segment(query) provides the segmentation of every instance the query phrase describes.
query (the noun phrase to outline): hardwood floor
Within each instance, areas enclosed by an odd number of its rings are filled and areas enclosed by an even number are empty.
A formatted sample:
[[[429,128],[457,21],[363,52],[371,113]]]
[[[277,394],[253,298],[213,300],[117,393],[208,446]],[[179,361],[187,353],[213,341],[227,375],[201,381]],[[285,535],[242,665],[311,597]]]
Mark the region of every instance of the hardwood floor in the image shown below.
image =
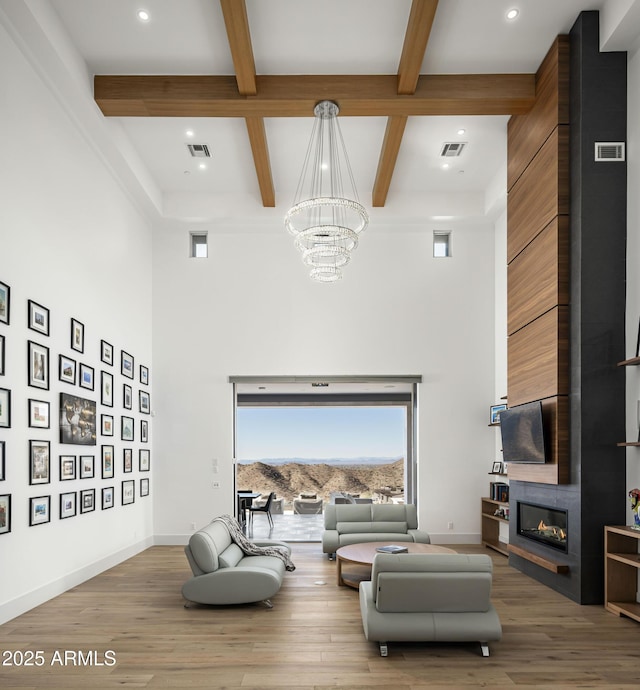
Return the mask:
[[[640,681],[640,624],[607,612],[600,606],[580,606],[507,566],[507,558],[478,546],[455,546],[456,551],[491,553],[495,563],[493,599],[503,624],[503,640],[490,645],[491,657],[481,658],[478,644],[390,643],[388,658],[380,658],[377,645],[366,641],[362,632],[357,591],[335,585],[335,564],[321,554],[319,544],[292,544],[296,572],[286,574],[283,589],[273,598],[274,608],[270,610],[261,605],[184,608],[180,588],[190,572],[181,547],[154,546],[143,553],[0,627],[0,664],[7,662],[12,652],[42,651],[43,666],[0,666],[0,689],[29,689],[191,688],[333,690],[452,688],[604,688],[638,688]],[[64,653],[96,651],[95,661],[106,663],[115,655],[115,665],[74,666],[70,656],[64,666]]]

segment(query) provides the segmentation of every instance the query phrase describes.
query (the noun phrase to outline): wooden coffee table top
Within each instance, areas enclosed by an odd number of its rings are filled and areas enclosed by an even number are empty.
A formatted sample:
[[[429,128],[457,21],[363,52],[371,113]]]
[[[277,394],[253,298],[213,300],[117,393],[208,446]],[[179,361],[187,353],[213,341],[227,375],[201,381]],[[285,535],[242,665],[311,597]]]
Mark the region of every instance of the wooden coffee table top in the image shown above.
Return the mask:
[[[407,547],[409,553],[427,554],[432,553],[452,554],[457,553],[452,549],[437,545],[409,542],[399,542],[386,541],[382,542],[374,542],[360,543],[344,546],[339,548],[336,553],[336,558],[346,562],[372,566],[373,559],[377,552],[377,548],[394,544]]]

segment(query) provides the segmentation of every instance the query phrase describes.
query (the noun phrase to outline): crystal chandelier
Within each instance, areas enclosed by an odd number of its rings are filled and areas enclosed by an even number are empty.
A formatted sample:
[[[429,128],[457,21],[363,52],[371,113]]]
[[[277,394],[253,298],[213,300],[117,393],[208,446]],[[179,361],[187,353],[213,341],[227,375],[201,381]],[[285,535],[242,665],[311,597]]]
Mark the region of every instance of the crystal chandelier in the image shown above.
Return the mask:
[[[357,247],[359,235],[368,225],[368,215],[363,206],[359,203],[356,188],[337,117],[339,109],[336,103],[329,101],[320,101],[314,108],[315,121],[293,204],[285,217],[285,227],[295,239],[295,247],[301,251],[303,262],[311,268],[310,275],[312,279],[322,282],[334,282],[342,277],[342,267],[349,262],[351,251]],[[349,197],[345,196],[344,183],[346,176],[351,187]]]

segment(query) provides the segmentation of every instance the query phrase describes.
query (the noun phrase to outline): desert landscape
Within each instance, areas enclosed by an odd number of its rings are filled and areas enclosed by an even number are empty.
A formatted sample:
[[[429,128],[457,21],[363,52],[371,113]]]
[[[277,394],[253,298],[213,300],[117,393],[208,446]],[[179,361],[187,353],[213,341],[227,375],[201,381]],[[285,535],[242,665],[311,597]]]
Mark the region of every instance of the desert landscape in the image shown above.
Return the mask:
[[[237,464],[237,486],[240,491],[248,489],[268,495],[272,490],[288,504],[301,493],[313,493],[328,502],[332,492],[346,492],[364,497],[372,497],[379,489],[404,487],[404,458],[392,462],[371,464],[359,463],[350,464],[322,462],[281,462],[272,465],[262,461]]]

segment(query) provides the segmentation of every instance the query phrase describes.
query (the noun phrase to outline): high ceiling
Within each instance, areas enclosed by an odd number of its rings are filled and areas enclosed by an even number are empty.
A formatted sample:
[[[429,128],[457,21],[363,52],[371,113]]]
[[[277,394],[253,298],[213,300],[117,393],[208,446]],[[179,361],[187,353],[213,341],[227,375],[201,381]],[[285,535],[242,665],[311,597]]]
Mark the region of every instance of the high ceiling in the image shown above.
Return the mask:
[[[138,4],[127,0],[1,0],[0,9],[28,43],[49,44],[32,53],[41,71],[54,85],[109,162],[146,208],[163,217],[228,225],[278,226],[292,200],[312,127],[312,103],[329,97],[341,106],[340,122],[362,203],[370,210],[371,227],[421,223],[426,219],[479,219],[504,203],[503,175],[506,157],[506,125],[510,113],[526,108],[532,96],[529,75],[534,73],[557,34],[568,32],[581,10],[600,9],[603,47],[635,49],[640,23],[638,0],[321,0],[142,0]],[[468,142],[461,156],[444,169],[440,152],[444,142]],[[112,80],[109,76],[174,75],[152,87],[147,80]],[[212,157],[205,161],[191,156],[186,144],[207,144]],[[54,69],[46,55],[56,55],[64,69]],[[521,11],[514,21],[507,20],[506,12],[514,7]],[[150,19],[141,23],[135,12],[144,7]],[[81,98],[92,107],[82,111],[76,107]],[[95,83],[98,110],[93,99],[94,75],[102,75]],[[28,7],[30,16],[15,9],[18,4]],[[202,80],[186,80],[185,75],[206,77]]]

